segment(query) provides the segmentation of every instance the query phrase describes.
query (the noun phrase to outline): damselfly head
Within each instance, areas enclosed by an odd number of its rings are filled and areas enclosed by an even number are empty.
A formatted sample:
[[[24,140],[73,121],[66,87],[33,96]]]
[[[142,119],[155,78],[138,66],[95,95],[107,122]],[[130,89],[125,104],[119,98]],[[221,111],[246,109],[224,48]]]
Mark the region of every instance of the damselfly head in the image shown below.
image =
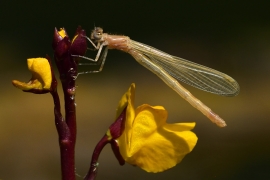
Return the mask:
[[[91,34],[90,38],[96,41],[98,41],[102,38],[103,30],[103,29],[99,27],[95,27],[95,28],[91,33]]]

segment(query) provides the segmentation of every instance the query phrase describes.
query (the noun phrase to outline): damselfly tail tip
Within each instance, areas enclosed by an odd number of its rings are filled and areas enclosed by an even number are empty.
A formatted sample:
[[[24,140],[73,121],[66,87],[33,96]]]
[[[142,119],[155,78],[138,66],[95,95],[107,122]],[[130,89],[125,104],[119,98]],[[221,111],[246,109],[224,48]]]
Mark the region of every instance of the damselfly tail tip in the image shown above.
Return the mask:
[[[218,121],[220,122],[216,122],[216,125],[220,127],[226,127],[227,125],[225,121]]]
[[[207,117],[214,123],[218,126],[221,127],[226,127],[227,125],[225,121],[211,110],[210,111]]]

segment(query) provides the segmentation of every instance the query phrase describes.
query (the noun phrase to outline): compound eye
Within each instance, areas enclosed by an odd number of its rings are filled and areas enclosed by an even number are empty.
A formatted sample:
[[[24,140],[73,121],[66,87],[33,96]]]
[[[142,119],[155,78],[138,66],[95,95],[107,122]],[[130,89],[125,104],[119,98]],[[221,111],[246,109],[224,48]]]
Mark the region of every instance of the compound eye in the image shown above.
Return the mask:
[[[98,40],[100,40],[102,38],[103,30],[104,29],[98,27],[96,28],[95,29],[92,34],[93,38],[93,39]]]
[[[100,40],[101,38],[101,33],[99,32],[95,33],[94,34],[94,39],[96,40]]]

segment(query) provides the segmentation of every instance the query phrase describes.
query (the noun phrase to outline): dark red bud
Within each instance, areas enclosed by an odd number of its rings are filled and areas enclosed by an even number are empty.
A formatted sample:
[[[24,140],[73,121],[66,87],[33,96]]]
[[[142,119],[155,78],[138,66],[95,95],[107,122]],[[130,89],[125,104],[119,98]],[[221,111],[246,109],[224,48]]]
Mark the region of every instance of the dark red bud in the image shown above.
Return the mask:
[[[112,139],[116,139],[120,137],[122,134],[124,130],[125,126],[126,115],[126,111],[127,107],[125,107],[121,114],[119,116],[113,124],[109,127],[110,133],[112,137]]]
[[[53,41],[52,45],[53,49],[55,49],[59,42],[63,40],[65,38],[63,37],[60,35],[58,30],[56,29],[58,28],[55,28],[53,37]],[[67,33],[64,28],[62,28],[64,31],[66,35],[65,37],[67,37],[69,40],[69,35],[68,37]]]
[[[73,40],[72,41],[70,49],[72,55],[78,55],[83,56],[85,53],[87,49],[87,41],[85,37],[86,35],[85,31],[79,26],[77,29],[76,33]]]
[[[62,57],[66,55],[68,53],[70,46],[70,39],[69,41],[68,37],[65,37],[64,39],[59,42],[58,43],[54,50],[55,52],[55,56],[56,54],[57,59],[62,59]]]

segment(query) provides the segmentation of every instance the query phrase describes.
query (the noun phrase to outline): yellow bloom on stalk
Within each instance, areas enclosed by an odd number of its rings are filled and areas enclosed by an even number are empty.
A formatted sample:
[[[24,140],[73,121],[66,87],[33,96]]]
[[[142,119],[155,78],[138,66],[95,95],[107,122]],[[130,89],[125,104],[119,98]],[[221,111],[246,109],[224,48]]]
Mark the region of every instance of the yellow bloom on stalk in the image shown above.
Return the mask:
[[[189,130],[194,129],[195,123],[180,123],[168,124],[166,121],[168,114],[166,110],[161,106],[151,106],[146,104],[139,106],[136,110],[134,107],[135,84],[132,84],[128,91],[123,96],[119,103],[117,111],[117,118],[127,105],[125,125],[123,133],[117,140],[121,154],[124,160],[130,164],[138,166],[148,172],[152,172],[154,173],[161,172],[174,166],[182,160],[186,154],[192,151],[197,142],[197,136]]]
[[[51,68],[49,63],[47,59],[45,58],[31,58],[27,60],[28,69],[32,72],[32,77],[28,83],[22,82],[15,80],[12,81],[13,85],[20,89],[25,90],[37,89],[38,90],[49,90],[51,86],[52,80]]]

